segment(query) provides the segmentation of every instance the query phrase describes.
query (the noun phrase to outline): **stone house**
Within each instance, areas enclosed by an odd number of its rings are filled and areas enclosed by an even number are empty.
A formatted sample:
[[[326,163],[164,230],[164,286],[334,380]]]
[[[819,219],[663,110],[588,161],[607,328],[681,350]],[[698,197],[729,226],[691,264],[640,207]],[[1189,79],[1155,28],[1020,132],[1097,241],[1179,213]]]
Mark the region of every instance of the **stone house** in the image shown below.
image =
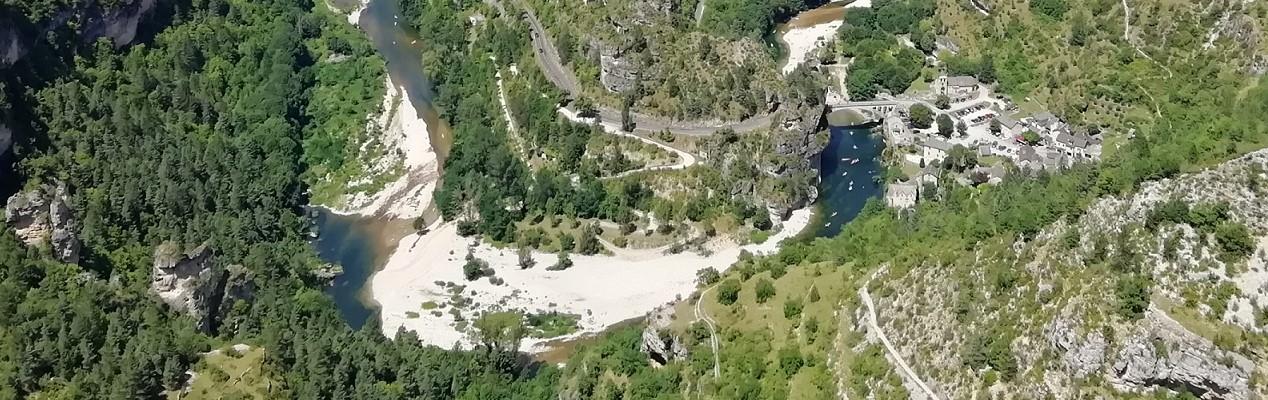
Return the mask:
[[[952,147],[950,143],[938,138],[927,138],[921,145],[922,156],[927,164],[940,162],[946,158],[948,153]]]
[[[886,203],[889,207],[901,209],[913,207],[916,203],[918,195],[918,191],[917,184],[913,182],[896,182],[887,185],[885,198]]]

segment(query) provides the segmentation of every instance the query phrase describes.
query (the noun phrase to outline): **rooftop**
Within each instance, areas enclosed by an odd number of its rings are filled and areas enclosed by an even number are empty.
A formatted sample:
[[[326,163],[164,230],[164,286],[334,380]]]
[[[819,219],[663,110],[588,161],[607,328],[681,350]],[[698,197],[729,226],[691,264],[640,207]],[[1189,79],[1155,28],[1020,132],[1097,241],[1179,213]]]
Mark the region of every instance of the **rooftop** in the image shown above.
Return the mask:
[[[945,152],[950,150],[953,146],[949,142],[936,138],[929,138],[924,141],[923,146],[943,151]]]
[[[970,76],[952,76],[947,79],[948,85],[954,87],[975,87],[979,84],[978,80],[974,77]]]

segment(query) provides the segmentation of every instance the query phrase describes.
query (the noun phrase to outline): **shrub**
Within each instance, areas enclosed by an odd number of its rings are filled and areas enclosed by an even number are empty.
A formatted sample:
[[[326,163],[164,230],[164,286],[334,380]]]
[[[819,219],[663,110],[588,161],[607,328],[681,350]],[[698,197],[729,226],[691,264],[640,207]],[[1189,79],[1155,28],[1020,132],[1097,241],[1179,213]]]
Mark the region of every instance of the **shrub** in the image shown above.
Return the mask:
[[[780,350],[778,358],[781,371],[787,376],[791,376],[796,374],[804,364],[804,359],[803,359],[799,348],[795,344],[793,345],[787,346]]]
[[[773,283],[767,279],[759,279],[756,284],[755,289],[755,295],[758,303],[764,303],[776,294],[776,289]]]
[[[784,317],[787,319],[791,319],[800,315],[803,309],[803,302],[799,299],[789,299],[784,304]]]
[[[479,226],[478,222],[467,220],[459,221],[457,225],[457,232],[460,236],[464,237],[468,237],[479,233]]]
[[[621,236],[616,238],[612,241],[614,245],[620,248],[626,248],[628,245],[628,240],[625,236]]]
[[[548,271],[560,271],[565,270],[572,267],[573,263],[570,258],[568,252],[564,251],[561,251],[558,257],[558,261],[553,265],[547,268]]]
[[[708,267],[698,271],[696,275],[697,277],[697,283],[703,286],[709,286],[719,281],[720,277],[718,270],[712,267]]]
[[[485,276],[492,276],[494,273],[487,262],[474,256],[474,253],[469,252],[466,258],[466,262],[463,267],[464,277],[469,281],[473,281]]]
[[[1147,277],[1140,275],[1130,275],[1119,279],[1115,287],[1115,293],[1118,303],[1117,309],[1120,315],[1130,320],[1135,320],[1141,318],[1150,301],[1150,287],[1152,283]]]
[[[1214,233],[1216,241],[1222,251],[1227,255],[1234,259],[1240,260],[1248,256],[1254,251],[1255,243],[1246,226],[1240,223],[1232,222],[1224,222],[1217,226]]]
[[[726,279],[717,287],[717,300],[720,304],[727,305],[734,304],[738,299],[739,292],[741,288],[740,282],[734,279]]]

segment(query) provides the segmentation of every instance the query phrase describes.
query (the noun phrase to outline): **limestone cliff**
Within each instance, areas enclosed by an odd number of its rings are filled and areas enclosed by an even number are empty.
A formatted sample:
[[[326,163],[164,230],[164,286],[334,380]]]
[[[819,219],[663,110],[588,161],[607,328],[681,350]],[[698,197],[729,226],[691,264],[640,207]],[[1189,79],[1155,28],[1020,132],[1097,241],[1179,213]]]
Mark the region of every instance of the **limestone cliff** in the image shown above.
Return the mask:
[[[932,257],[906,267],[892,266],[872,281],[880,326],[918,374],[945,398],[967,398],[989,392],[993,398],[1071,398],[1087,395],[1096,398],[1120,397],[1129,393],[1185,392],[1201,399],[1258,399],[1268,395],[1268,191],[1268,150],[1262,150],[1200,172],[1144,184],[1133,196],[1101,198],[1089,206],[1082,215],[1049,226],[1032,238],[982,241],[963,257]],[[1208,229],[1183,223],[1145,224],[1151,212],[1176,199],[1194,207],[1226,203],[1229,209],[1219,222],[1241,224],[1248,229],[1254,249],[1241,257],[1229,255],[1219,236]],[[1133,285],[1144,285],[1143,294],[1132,295]]]
[[[65,7],[48,17],[33,20],[18,10],[10,10],[0,6],[0,66],[11,65],[25,56],[35,41],[42,40],[46,34],[62,26],[69,26],[75,29],[83,43],[88,43],[101,38],[107,38],[118,47],[132,43],[136,38],[141,23],[155,10],[158,0],[127,0],[108,2],[93,0],[80,0],[69,6]]]
[[[8,199],[5,209],[5,220],[15,231],[19,239],[30,246],[48,245],[56,259],[69,263],[78,263],[81,244],[77,236],[78,224],[70,210],[68,190],[64,184],[59,183],[54,185],[45,185],[15,194]]]
[[[214,250],[206,243],[188,250],[173,242],[168,241],[156,247],[151,275],[151,289],[164,303],[194,319],[197,329],[204,332],[216,332],[222,319],[237,300],[248,301],[253,299],[256,287],[253,274],[240,264],[227,267],[217,267]]]

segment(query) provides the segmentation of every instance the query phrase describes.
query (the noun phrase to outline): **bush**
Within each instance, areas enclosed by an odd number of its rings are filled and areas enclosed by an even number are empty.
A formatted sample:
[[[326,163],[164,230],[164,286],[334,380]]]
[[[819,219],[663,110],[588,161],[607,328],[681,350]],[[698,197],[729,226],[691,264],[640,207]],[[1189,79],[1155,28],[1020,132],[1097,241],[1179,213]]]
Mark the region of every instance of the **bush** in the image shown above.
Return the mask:
[[[568,252],[564,251],[561,251],[558,257],[558,261],[553,266],[547,267],[546,271],[560,271],[565,270],[572,267],[573,263],[570,258]]]
[[[466,220],[462,221],[459,221],[457,225],[457,232],[460,236],[464,237],[468,237],[479,233],[479,226],[478,222]]]
[[[1245,225],[1234,222],[1224,222],[1216,227],[1214,235],[1217,243],[1224,254],[1233,259],[1240,260],[1245,258],[1253,252],[1256,246],[1254,241]]]
[[[1120,315],[1130,320],[1136,320],[1142,317],[1144,311],[1148,306],[1150,302],[1150,287],[1152,283],[1147,277],[1140,275],[1130,275],[1119,279],[1115,287],[1115,293],[1118,303],[1117,308]]]
[[[798,372],[804,364],[805,362],[798,347],[794,344],[785,347],[779,351],[779,363],[781,371],[787,376],[790,377]]]
[[[485,276],[492,276],[494,273],[487,262],[474,256],[474,253],[469,252],[466,258],[466,262],[463,267],[464,276],[466,280],[473,281]]]
[[[528,269],[535,265],[536,261],[532,257],[531,250],[527,247],[522,247],[517,250],[518,265],[519,265],[521,269]]]
[[[726,279],[717,287],[717,300],[720,304],[727,305],[733,305],[738,299],[738,295],[741,289],[740,282],[734,279]]]
[[[773,283],[769,280],[764,278],[758,280],[755,286],[755,292],[756,300],[759,304],[764,303],[776,294],[776,289]]]
[[[716,268],[708,267],[698,271],[696,275],[698,284],[704,286],[712,285],[720,280],[720,274]]]
[[[616,246],[620,248],[624,248],[628,246],[628,240],[625,236],[621,236],[616,238],[615,238],[612,243]]]
[[[799,299],[790,299],[784,303],[784,317],[787,319],[791,319],[800,315],[803,309],[803,302]]]

